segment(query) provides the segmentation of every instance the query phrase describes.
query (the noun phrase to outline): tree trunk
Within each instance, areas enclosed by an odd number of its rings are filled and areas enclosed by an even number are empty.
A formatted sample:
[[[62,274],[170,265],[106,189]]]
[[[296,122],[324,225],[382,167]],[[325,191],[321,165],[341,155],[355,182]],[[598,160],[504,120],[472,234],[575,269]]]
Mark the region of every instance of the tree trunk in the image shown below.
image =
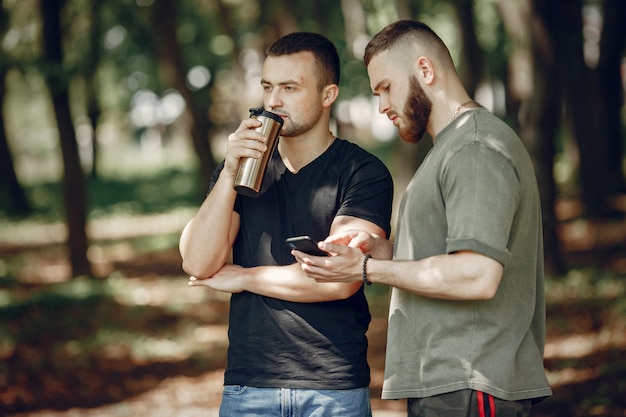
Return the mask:
[[[464,86],[469,93],[470,97],[474,97],[476,88],[485,75],[484,72],[484,54],[478,42],[474,25],[473,4],[473,0],[456,0],[454,3],[460,28],[460,32],[462,49],[460,62],[458,64],[460,76]]]
[[[565,271],[557,231],[558,222],[555,213],[556,185],[553,176],[553,164],[555,153],[555,142],[556,132],[559,126],[560,99],[555,51],[550,31],[554,26],[553,16],[560,6],[552,2],[531,1],[532,5],[529,18],[530,44],[533,62],[533,94],[523,101],[520,109],[521,129],[520,134],[529,150],[534,162],[541,197],[544,238],[545,270],[548,274],[559,275]]]
[[[18,180],[15,171],[6,133],[3,108],[6,89],[6,68],[0,66],[0,191],[8,196],[8,204],[7,208],[10,214],[27,215],[31,209],[25,193]]]
[[[101,109],[97,99],[96,82],[96,74],[101,52],[100,41],[101,31],[100,16],[103,3],[97,0],[93,0],[92,9],[90,17],[90,28],[88,33],[89,39],[89,47],[85,58],[86,66],[84,72],[87,107],[87,115],[90,121],[92,130],[92,162],[90,175],[95,180],[98,176],[98,146],[96,133],[99,119],[101,114]]]
[[[83,172],[81,167],[75,133],[71,117],[67,90],[69,82],[63,77],[62,66],[63,59],[61,23],[60,16],[63,0],[47,0],[40,3],[43,18],[44,70],[46,74],[46,81],[50,90],[59,133],[64,164],[63,189],[63,197],[67,219],[69,255],[73,276],[84,275],[92,276],[91,267],[87,257],[88,243],[86,233],[86,195]]]
[[[601,98],[593,92],[598,88],[598,82],[584,60],[582,30],[582,0],[556,0],[550,3],[555,9],[553,13],[553,27],[551,27],[551,36],[557,50],[557,64],[559,73],[564,75],[559,78],[562,85],[566,122],[571,126],[579,151],[579,176],[581,188],[581,198],[586,210],[586,214],[591,217],[603,217],[606,213],[606,204],[608,172],[604,158],[607,152],[605,136],[599,128],[599,111]]]
[[[598,104],[596,108],[599,122],[597,126],[606,144],[602,165],[606,166],[606,197],[626,192],[622,162],[624,155],[624,133],[621,122],[621,111],[624,104],[623,89],[620,71],[621,67],[622,54],[626,45],[626,0],[605,0],[604,5],[604,14],[603,29],[601,37],[599,61],[595,73],[598,83],[598,89],[594,90],[598,96],[597,100]]]
[[[176,2],[169,0],[157,0],[154,5],[152,17],[157,36],[157,54],[167,82],[179,91],[185,100],[191,119],[191,134],[193,145],[200,162],[200,170],[202,193],[205,193],[208,188],[209,182],[216,165],[209,141],[209,133],[211,129],[211,124],[208,118],[208,105],[204,106],[196,101],[186,83],[186,70],[181,52],[181,48],[176,39],[177,21],[178,12]]]

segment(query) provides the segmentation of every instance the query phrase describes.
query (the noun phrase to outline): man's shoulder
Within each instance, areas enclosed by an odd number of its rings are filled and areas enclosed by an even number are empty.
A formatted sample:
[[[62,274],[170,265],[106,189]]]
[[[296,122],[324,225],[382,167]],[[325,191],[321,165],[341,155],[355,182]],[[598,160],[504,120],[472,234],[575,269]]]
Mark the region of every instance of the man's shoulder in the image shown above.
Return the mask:
[[[337,151],[337,155],[342,155],[347,158],[358,160],[364,159],[366,160],[382,162],[376,155],[361,146],[356,143],[349,140],[340,138],[336,138]]]

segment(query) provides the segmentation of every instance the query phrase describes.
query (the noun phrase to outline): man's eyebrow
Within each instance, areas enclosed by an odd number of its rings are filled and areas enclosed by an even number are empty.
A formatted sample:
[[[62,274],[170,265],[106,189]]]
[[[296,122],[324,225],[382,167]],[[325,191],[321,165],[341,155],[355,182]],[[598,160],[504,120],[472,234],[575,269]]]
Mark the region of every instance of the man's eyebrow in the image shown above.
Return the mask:
[[[288,85],[299,85],[301,84],[297,81],[293,79],[288,79],[290,80],[283,81],[276,84],[277,85],[281,86]],[[273,83],[267,80],[263,79],[261,79],[261,84],[268,84],[272,85]]]
[[[373,89],[372,87],[372,91],[375,95],[380,90],[383,84],[387,83],[387,82],[386,78],[385,80],[382,80],[375,85]]]

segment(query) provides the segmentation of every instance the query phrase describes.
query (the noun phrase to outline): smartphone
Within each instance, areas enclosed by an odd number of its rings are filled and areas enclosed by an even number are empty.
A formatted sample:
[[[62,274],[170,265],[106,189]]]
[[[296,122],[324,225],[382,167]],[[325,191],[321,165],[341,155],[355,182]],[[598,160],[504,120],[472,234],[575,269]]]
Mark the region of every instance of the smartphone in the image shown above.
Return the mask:
[[[329,256],[328,253],[318,248],[316,243],[311,237],[307,236],[299,236],[295,237],[286,238],[285,242],[291,249],[295,249],[308,254],[316,256]]]

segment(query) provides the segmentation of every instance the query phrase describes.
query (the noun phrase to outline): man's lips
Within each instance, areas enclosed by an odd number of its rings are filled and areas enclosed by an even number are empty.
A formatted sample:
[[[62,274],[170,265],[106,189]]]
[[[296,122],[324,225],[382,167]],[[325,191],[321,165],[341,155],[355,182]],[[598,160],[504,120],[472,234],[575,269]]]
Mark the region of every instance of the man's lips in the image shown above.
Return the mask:
[[[288,117],[288,115],[279,111],[275,110],[272,110],[273,113],[279,116],[284,119]]]

